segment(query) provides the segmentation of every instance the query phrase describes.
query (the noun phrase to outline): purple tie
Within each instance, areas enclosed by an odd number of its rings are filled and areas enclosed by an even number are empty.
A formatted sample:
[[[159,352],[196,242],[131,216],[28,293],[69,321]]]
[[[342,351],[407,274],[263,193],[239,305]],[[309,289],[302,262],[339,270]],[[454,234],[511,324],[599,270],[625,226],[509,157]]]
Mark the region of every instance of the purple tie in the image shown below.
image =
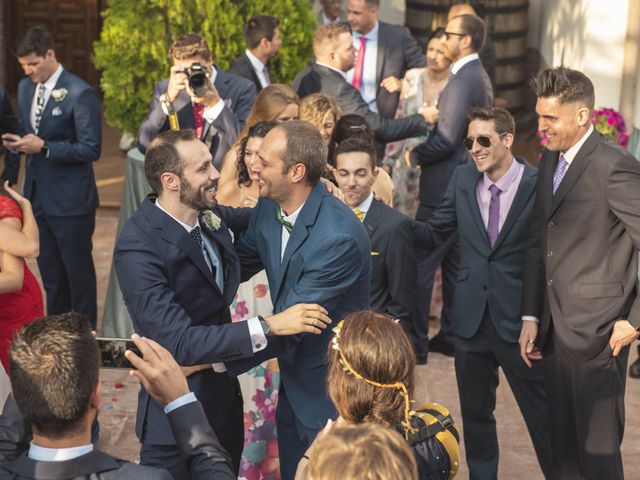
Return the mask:
[[[566,173],[568,167],[568,163],[564,158],[563,154],[560,153],[559,160],[553,180],[553,194],[555,194],[562,180]]]
[[[489,188],[491,194],[491,198],[489,208],[489,214],[487,231],[491,247],[493,247],[498,237],[499,231],[500,200],[499,196],[503,191],[493,183]]]

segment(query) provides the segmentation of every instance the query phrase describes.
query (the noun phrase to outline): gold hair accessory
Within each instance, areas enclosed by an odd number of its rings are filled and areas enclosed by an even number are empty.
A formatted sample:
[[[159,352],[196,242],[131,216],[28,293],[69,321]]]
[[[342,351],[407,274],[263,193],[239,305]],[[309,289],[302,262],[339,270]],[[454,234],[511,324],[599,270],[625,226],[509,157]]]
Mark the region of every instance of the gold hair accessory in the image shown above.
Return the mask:
[[[381,388],[388,388],[397,389],[404,398],[405,406],[405,417],[404,422],[406,427],[405,432],[405,438],[408,438],[409,432],[417,430],[411,425],[410,418],[413,413],[410,408],[412,401],[410,400],[407,386],[402,382],[397,382],[390,384],[384,384],[368,379],[354,369],[346,358],[340,347],[339,342],[341,330],[344,324],[344,320],[341,320],[335,328],[333,328],[334,336],[332,340],[332,348],[336,350],[339,355],[339,359],[344,371],[369,384]],[[395,319],[393,323],[397,323]]]

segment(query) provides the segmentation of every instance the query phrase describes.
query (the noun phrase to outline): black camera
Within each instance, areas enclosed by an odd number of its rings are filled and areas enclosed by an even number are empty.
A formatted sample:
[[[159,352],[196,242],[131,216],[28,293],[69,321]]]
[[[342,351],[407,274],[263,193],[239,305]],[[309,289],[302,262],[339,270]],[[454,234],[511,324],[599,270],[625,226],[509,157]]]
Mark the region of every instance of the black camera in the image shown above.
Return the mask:
[[[208,88],[208,73],[205,67],[198,63],[194,63],[184,71],[188,78],[188,83],[191,90],[192,90],[196,97],[201,98],[206,95]]]

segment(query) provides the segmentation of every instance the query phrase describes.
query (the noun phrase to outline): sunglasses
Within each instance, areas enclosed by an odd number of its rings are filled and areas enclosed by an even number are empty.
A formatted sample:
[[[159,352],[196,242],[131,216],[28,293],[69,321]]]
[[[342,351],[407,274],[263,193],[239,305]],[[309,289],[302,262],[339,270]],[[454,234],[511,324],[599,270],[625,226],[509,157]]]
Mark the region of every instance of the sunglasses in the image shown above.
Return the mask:
[[[463,37],[468,35],[469,34],[465,34],[453,32],[444,31],[444,34],[447,38],[447,40],[449,36],[456,36]]]
[[[490,136],[486,135],[481,135],[475,138],[473,137],[467,137],[463,140],[463,144],[465,148],[469,151],[473,149],[474,141],[476,141],[481,147],[488,148],[492,145],[492,140]],[[500,138],[508,133],[505,133],[498,134]]]

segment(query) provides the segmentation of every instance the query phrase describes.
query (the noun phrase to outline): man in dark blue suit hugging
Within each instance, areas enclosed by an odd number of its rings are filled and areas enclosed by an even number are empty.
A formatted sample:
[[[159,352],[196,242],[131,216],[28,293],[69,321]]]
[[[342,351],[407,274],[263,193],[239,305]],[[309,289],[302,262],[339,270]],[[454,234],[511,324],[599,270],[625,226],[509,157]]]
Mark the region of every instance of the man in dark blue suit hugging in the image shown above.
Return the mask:
[[[201,402],[208,420],[223,446],[230,454],[237,473],[244,441],[242,399],[237,379],[228,375],[223,362],[251,357],[273,341],[272,335],[291,335],[303,332],[317,334],[330,322],[323,307],[295,302],[290,308],[266,319],[260,317],[232,324],[229,309],[240,282],[240,264],[233,245],[232,233],[237,236],[247,227],[251,210],[216,206],[215,195],[219,174],[213,165],[211,154],[205,144],[197,139],[193,130],[171,130],[162,133],[151,143],[145,157],[145,174],[158,199],[146,199],[123,229],[115,247],[114,260],[118,280],[136,332],[161,344],[183,365],[191,366],[186,371],[190,388]],[[141,464],[167,468],[176,480],[188,478],[188,467],[179,450],[162,406],[142,388],[139,395],[136,432],[142,444]]]
[[[370,308],[371,255],[368,237],[362,224],[351,209],[331,195],[319,181],[326,168],[326,150],[318,130],[306,122],[292,121],[279,124],[264,139],[257,158],[249,167],[259,177],[260,199],[252,215],[249,227],[237,245],[244,281],[264,268],[267,274],[275,313],[300,303],[318,303],[324,307],[334,323],[349,313]],[[297,463],[328,419],[337,415],[326,393],[326,354],[332,329],[326,329],[319,335],[304,334],[274,339],[267,347],[252,358],[226,364],[231,372],[244,371],[267,358],[278,356],[281,379],[276,417],[282,479],[294,479]]]
[[[416,243],[426,249],[434,248],[443,243],[457,230],[459,235],[461,265],[457,278],[452,313],[452,328],[455,344],[455,366],[460,400],[467,460],[471,479],[498,479],[498,447],[494,414],[498,381],[498,366],[502,368],[524,417],[542,470],[546,478],[551,478],[551,450],[543,368],[539,352],[532,354],[529,369],[520,356],[519,338],[522,327],[521,312],[522,289],[529,220],[532,214],[535,195],[536,170],[523,160],[515,158],[511,152],[515,131],[515,121],[505,109],[492,107],[474,107],[468,114],[468,135],[462,142],[473,158],[475,165],[462,165],[455,170],[442,201],[426,223],[416,222]]]

